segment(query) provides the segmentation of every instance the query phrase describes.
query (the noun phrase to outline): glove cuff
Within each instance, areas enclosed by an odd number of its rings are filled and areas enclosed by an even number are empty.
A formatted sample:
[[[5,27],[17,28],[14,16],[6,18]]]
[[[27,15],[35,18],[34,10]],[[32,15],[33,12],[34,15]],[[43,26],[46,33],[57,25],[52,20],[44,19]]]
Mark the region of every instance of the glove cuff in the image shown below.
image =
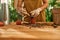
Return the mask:
[[[36,9],[39,11],[42,11],[42,9],[40,8]]]

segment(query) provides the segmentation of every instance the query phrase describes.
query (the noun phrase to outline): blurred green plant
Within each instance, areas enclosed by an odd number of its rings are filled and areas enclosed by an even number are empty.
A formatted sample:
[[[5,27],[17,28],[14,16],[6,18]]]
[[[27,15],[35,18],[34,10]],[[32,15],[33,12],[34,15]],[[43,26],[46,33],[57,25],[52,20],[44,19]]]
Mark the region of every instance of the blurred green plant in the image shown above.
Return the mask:
[[[52,12],[51,11],[56,4],[56,1],[58,0],[49,0],[49,5],[47,9],[46,10],[46,20],[47,22],[51,22],[52,20]]]
[[[21,20],[21,15],[20,15],[17,13],[15,8],[14,7],[14,0],[11,0],[11,4],[9,4],[9,8],[10,16],[10,22],[15,22],[19,17]]]
[[[51,22],[52,20],[52,14],[51,10],[56,6],[60,6],[60,3],[56,3],[57,0],[49,0],[49,5],[47,9],[46,10],[46,20],[47,22]],[[10,17],[10,21],[16,21],[18,17],[19,18],[21,19],[21,15],[18,14],[14,8],[14,4],[13,6],[14,2],[14,0],[11,0],[11,4],[9,4]]]

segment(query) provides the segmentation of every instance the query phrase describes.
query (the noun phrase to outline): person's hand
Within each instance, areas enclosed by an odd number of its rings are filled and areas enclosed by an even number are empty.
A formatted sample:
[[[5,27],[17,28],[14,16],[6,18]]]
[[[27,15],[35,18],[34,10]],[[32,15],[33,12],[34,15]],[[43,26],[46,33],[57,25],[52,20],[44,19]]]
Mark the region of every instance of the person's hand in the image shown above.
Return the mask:
[[[20,8],[19,11],[22,15],[26,15],[30,16],[27,12],[25,8]]]
[[[33,15],[35,17],[39,15],[42,10],[43,9],[39,8],[30,12],[32,17]]]

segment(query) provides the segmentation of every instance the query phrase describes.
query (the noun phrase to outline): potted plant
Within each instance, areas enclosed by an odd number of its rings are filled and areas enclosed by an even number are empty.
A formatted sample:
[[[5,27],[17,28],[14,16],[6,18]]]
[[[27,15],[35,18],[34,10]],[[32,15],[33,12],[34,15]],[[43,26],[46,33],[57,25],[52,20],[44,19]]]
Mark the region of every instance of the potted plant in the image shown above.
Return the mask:
[[[53,20],[55,24],[60,25],[60,2],[58,1],[57,0],[56,4],[52,10],[53,18]]]

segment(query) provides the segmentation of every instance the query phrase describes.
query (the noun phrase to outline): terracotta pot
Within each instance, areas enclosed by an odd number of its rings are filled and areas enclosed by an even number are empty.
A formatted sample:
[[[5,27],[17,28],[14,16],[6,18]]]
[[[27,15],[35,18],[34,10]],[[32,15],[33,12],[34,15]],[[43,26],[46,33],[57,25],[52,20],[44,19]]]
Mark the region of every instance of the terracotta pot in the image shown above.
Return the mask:
[[[21,20],[17,20],[16,23],[16,25],[21,25],[21,23],[22,25]]]
[[[60,25],[60,8],[54,8],[52,9],[53,17],[53,22],[56,24]]]
[[[35,24],[36,23],[36,19],[33,17],[32,16],[30,22],[31,20],[31,24]]]
[[[0,22],[0,26],[4,26],[4,23],[2,22]]]

